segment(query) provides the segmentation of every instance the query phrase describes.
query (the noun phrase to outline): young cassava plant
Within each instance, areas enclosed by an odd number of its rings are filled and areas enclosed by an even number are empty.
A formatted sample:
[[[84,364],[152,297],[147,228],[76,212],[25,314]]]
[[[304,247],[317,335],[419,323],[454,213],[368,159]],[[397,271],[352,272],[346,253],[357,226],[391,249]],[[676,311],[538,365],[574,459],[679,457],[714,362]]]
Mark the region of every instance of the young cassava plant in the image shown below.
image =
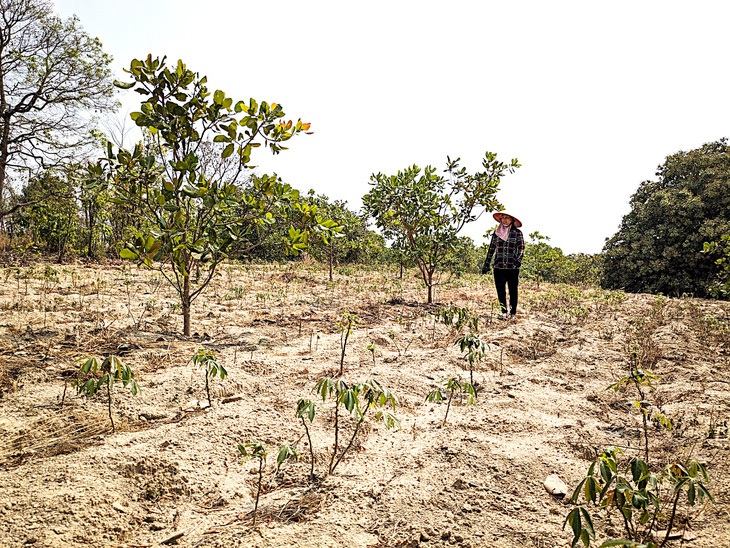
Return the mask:
[[[603,451],[590,466],[585,478],[578,484],[569,502],[577,506],[568,514],[563,527],[570,524],[573,534],[572,547],[581,543],[587,548],[596,535],[591,514],[578,500],[583,499],[609,516],[616,514],[624,530],[625,538],[609,540],[603,543],[601,547],[618,546],[627,547],[662,548],[667,544],[680,512],[682,498],[691,507],[714,499],[705,484],[709,479],[704,466],[693,459],[683,464],[672,463],[659,472],[653,472],[642,458],[635,457],[622,462],[620,449],[612,447]],[[686,524],[689,518],[686,514],[683,518]]]
[[[113,433],[116,431],[112,413],[113,395],[113,385],[120,381],[124,387],[130,389],[132,395],[137,395],[140,390],[135,379],[133,370],[114,355],[109,355],[101,362],[95,357],[90,358],[83,362],[79,370],[79,374],[75,382],[78,393],[90,397],[94,396],[100,389],[105,388],[107,395],[107,403],[108,413]]]
[[[456,339],[455,344],[459,346],[461,351],[465,353],[463,357],[467,359],[469,368],[470,378],[470,384],[474,386],[473,374],[475,366],[479,364],[484,358],[486,356],[487,346],[480,338],[478,334],[472,333],[468,333]]]
[[[314,469],[315,463],[315,459],[311,436],[307,422],[307,418],[309,419],[309,423],[312,424],[315,416],[315,405],[311,400],[300,398],[297,404],[296,417],[301,420],[306,434],[309,446],[311,463],[310,476],[310,481],[314,482],[315,478]]]
[[[460,397],[466,394],[466,405],[473,405],[476,401],[477,395],[473,384],[461,380],[461,376],[445,378],[442,382],[442,386],[444,390],[440,389],[434,390],[427,395],[426,401],[434,403],[440,403],[447,398],[447,407],[442,426],[445,426],[450,408],[454,395],[458,394]],[[448,396],[444,393],[448,391]]]
[[[254,508],[252,515],[252,526],[255,526],[256,522],[257,512],[262,489],[264,470],[266,466],[267,451],[265,446],[262,442],[257,441],[249,443],[243,444],[238,444],[238,449],[241,456],[245,459],[258,459],[258,467],[257,484]],[[298,459],[298,454],[294,448],[288,445],[283,445],[278,449],[276,471],[278,472],[283,463],[288,459]]]
[[[255,502],[252,520],[252,526],[255,526],[258,506],[262,489],[263,473],[266,461],[267,452],[263,443],[257,441],[245,444],[239,444],[238,449],[243,458],[259,459],[257,488],[255,498]]]
[[[349,337],[359,320],[359,318],[356,314],[348,312],[343,312],[341,316],[341,320],[338,325],[340,329],[341,338],[340,339],[341,354],[340,359],[340,366],[339,375],[343,374],[346,349]]]
[[[315,390],[325,402],[328,397],[332,397],[335,401],[334,438],[333,450],[328,469],[329,474],[333,473],[345,455],[351,448],[369,411],[373,408],[377,410],[374,416],[376,421],[382,421],[387,428],[391,428],[397,425],[399,421],[388,409],[395,410],[398,404],[398,400],[390,391],[377,381],[373,379],[350,386],[340,379],[324,378],[316,383]],[[352,434],[347,444],[341,448],[339,444],[340,430],[340,407],[345,408],[355,422]]]
[[[193,356],[191,359],[194,365],[202,367],[205,372],[205,386],[208,403],[210,408],[212,404],[209,383],[209,378],[219,376],[220,380],[224,380],[228,374],[226,370],[222,365],[218,363],[215,353],[211,350],[203,349],[199,349]]]

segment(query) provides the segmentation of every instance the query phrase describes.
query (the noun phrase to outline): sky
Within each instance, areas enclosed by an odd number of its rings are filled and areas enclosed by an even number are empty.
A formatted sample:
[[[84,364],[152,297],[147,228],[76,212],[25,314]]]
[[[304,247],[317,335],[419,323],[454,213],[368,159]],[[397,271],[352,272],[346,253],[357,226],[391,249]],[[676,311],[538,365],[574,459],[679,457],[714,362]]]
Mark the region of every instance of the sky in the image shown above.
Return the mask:
[[[75,14],[88,34],[98,37],[112,58],[115,78],[129,81],[123,70],[135,58],[166,56],[173,63],[182,58],[189,68],[207,77],[210,90],[220,89],[235,100],[252,98],[282,104],[287,119],[310,121],[313,134],[294,137],[287,150],[275,156],[260,148],[251,157],[259,172],[276,172],[284,181],[305,192],[312,189],[359,211],[373,173],[390,175],[412,165],[445,168],[447,156],[460,159],[469,172],[479,171],[485,151],[495,152],[503,162],[517,157],[523,167],[503,178],[497,196],[507,211],[522,220],[525,237],[536,231],[567,253],[599,253],[630,210],[629,200],[643,180],[652,180],[666,157],[730,135],[730,76],[727,66],[729,3],[724,1],[622,0],[603,2],[552,0],[387,0],[279,0],[275,2],[240,0],[55,0],[55,12],[64,19]],[[479,245],[495,223],[488,213],[462,231]],[[139,95],[130,90],[121,95],[122,117],[139,108]]]

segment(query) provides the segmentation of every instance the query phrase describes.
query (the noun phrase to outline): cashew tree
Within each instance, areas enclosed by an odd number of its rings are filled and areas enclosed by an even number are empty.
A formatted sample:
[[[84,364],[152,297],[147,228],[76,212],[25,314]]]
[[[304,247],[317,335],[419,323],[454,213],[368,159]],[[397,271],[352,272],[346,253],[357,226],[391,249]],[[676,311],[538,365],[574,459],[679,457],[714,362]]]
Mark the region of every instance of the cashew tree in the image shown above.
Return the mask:
[[[399,249],[405,258],[416,264],[427,289],[427,303],[433,303],[433,287],[440,283],[441,275],[455,259],[461,244],[458,234],[465,225],[478,219],[485,210],[493,211],[504,209],[496,197],[501,178],[521,166],[515,158],[509,163],[498,162],[496,153],[487,152],[482,162],[483,170],[473,174],[467,173],[466,168],[459,167],[459,158],[453,161],[447,157],[446,176],[439,174],[436,168],[429,166],[422,170],[416,164],[393,175],[373,174],[369,183],[374,187],[363,198],[364,209],[375,221],[383,236]]]
[[[173,286],[181,301],[184,335],[191,335],[191,305],[213,278],[217,267],[233,249],[242,252],[264,240],[261,235],[281,223],[291,220],[285,243],[288,252],[295,254],[307,247],[309,230],[332,228],[333,223],[320,215],[315,207],[302,200],[298,192],[275,175],[253,176],[248,169],[253,148],[264,145],[275,154],[286,148],[282,145],[297,133],[308,133],[310,123],[284,121],[281,105],[253,100],[235,102],[222,91],[209,92],[205,78],[187,68],[181,60],[169,68],[164,59],[148,57],[144,61],[133,59],[127,72],[133,81],[129,83],[115,82],[120,88],[132,88],[146,98],[139,111],[130,114],[136,124],[145,130],[145,140],[132,150],[120,149],[115,152],[109,143],[106,158],[89,167],[89,185],[104,184],[112,193],[112,201],[140,211],[143,218],[120,252],[121,256],[156,270]],[[259,232],[258,237],[250,238],[251,232]]]

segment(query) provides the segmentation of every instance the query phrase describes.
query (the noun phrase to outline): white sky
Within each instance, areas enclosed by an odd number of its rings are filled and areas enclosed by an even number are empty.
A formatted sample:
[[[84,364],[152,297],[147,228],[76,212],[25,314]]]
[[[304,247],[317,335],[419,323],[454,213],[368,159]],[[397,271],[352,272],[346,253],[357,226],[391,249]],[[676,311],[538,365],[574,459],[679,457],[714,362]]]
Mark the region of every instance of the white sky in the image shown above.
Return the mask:
[[[310,121],[315,135],[295,137],[288,150],[274,156],[259,148],[251,159],[264,170],[274,171],[293,186],[343,200],[358,211],[372,173],[392,174],[410,165],[445,167],[446,156],[459,157],[470,172],[479,171],[485,150],[495,151],[504,162],[516,156],[524,167],[503,179],[498,197],[509,211],[522,220],[525,235],[537,230],[566,253],[599,253],[606,238],[613,236],[629,207],[629,199],[643,180],[652,179],[667,155],[730,135],[727,23],[730,19],[730,3],[723,1],[620,0],[611,2],[551,0],[439,0],[346,0],[256,0],[55,0],[56,12],[64,18],[76,13],[86,31],[101,40],[119,79],[128,80],[121,70],[134,58],[167,55],[171,63],[181,59],[193,70],[207,76],[210,90],[221,89],[236,100],[254,98],[282,104],[288,118]],[[495,224],[486,215],[464,231],[479,244],[485,231]],[[126,111],[138,109],[138,95],[129,90],[124,97]]]

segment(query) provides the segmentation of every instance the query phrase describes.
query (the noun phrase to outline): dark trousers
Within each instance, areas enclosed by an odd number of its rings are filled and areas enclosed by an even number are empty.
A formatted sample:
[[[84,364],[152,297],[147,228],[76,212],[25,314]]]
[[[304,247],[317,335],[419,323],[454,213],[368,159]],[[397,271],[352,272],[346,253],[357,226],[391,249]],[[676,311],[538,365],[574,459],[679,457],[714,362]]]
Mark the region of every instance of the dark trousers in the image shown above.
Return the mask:
[[[509,290],[510,312],[512,315],[516,315],[518,299],[518,283],[519,269],[498,269],[494,268],[494,279],[498,298],[502,313],[507,313],[506,290],[506,285]]]

